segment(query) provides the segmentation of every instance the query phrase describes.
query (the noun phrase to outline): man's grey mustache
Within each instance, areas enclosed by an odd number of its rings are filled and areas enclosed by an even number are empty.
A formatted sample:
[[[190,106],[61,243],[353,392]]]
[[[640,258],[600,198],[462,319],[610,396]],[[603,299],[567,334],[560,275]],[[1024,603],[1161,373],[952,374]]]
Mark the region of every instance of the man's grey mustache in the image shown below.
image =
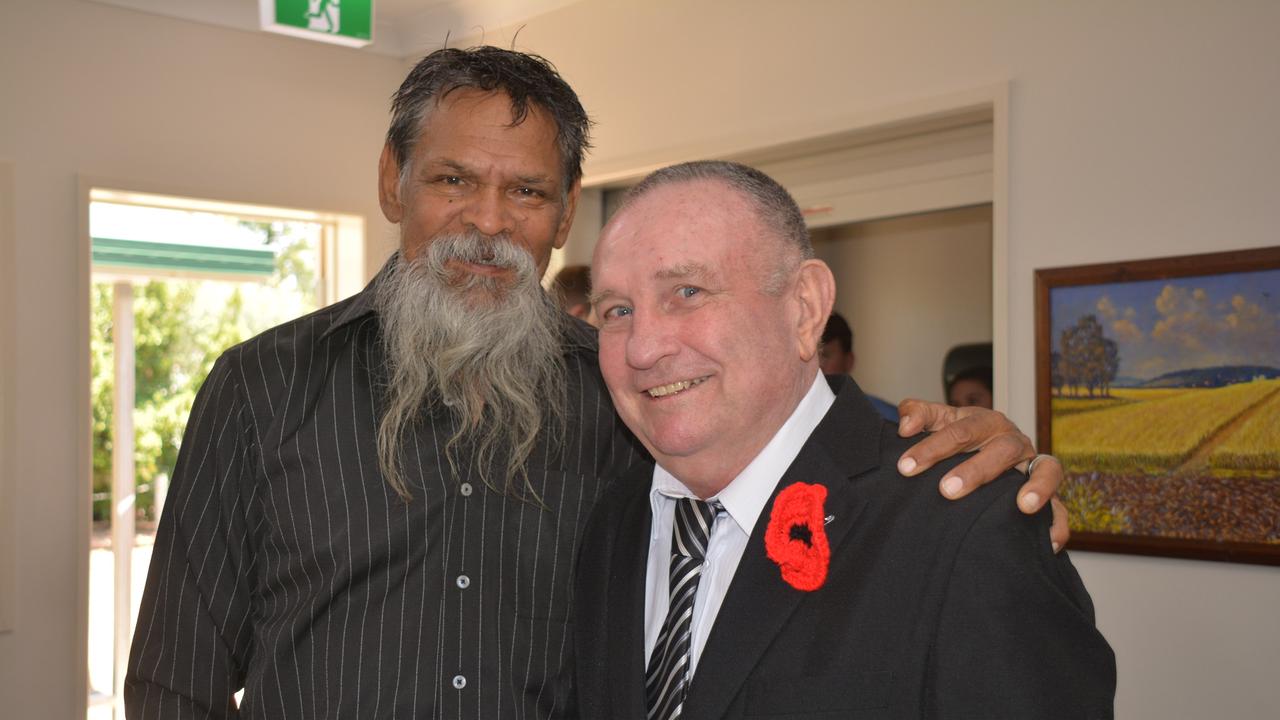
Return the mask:
[[[449,273],[447,263],[452,260],[489,265],[518,272],[524,270],[535,271],[536,264],[531,253],[511,240],[508,234],[489,235],[473,230],[465,232],[446,235],[435,238],[428,247],[428,267],[442,279],[448,279]]]

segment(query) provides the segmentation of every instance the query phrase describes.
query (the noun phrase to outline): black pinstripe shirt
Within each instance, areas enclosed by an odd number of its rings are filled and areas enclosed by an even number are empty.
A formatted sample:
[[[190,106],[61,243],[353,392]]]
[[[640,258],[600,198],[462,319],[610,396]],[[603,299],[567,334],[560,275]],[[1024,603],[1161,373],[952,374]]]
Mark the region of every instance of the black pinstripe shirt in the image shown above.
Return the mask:
[[[572,645],[568,625],[576,543],[589,512],[608,481],[646,459],[613,411],[598,371],[594,338],[584,331],[567,344],[571,425],[558,451],[542,441],[529,462],[530,478],[547,509],[493,492],[469,474],[452,475],[442,449],[452,425],[441,416],[414,437],[407,454],[407,477],[417,482],[413,502],[405,503],[385,483],[377,467],[375,439],[377,392],[384,368],[372,298],[377,278],[360,295],[269,331],[228,351],[218,360],[195,401],[157,537],[129,663],[125,695],[129,718],[236,717],[232,694],[244,686],[240,718],[549,718],[571,714]]]

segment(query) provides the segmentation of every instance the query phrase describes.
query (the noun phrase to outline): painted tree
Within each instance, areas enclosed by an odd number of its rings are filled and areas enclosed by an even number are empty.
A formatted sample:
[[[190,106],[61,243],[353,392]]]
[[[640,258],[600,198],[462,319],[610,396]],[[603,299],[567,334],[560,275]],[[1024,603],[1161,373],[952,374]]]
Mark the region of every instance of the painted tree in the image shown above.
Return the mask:
[[[1061,356],[1058,364],[1063,386],[1070,390],[1070,394],[1080,397],[1086,390],[1090,397],[1110,395],[1110,386],[1118,373],[1119,361],[1118,347],[1114,341],[1105,337],[1103,328],[1095,315],[1089,314],[1081,317],[1076,324],[1063,330],[1060,336]]]
[[[1079,324],[1069,327],[1064,330],[1061,337],[1062,353],[1062,369],[1065,385],[1070,395],[1079,396],[1086,384],[1088,358],[1087,345]]]
[[[1103,358],[1104,369],[1103,380],[1103,395],[1109,397],[1111,393],[1111,386],[1118,375],[1119,365],[1119,351],[1118,344],[1113,340],[1109,338],[1103,338],[1104,349]]]

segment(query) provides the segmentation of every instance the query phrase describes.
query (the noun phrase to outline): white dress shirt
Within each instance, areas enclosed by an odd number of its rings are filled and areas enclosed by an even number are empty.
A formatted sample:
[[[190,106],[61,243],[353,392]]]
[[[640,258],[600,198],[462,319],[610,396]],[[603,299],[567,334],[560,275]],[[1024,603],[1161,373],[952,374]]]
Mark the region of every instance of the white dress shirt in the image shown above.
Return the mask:
[[[694,671],[756,521],[785,471],[792,463],[806,441],[833,404],[836,397],[819,371],[810,389],[787,420],[770,441],[743,471],[717,495],[706,500],[718,500],[725,508],[715,522],[708,545],[706,560],[696,593],[691,627],[690,674]],[[645,613],[645,662],[647,666],[669,606],[669,568],[676,499],[697,496],[661,466],[655,466],[650,498],[653,521],[647,567]]]

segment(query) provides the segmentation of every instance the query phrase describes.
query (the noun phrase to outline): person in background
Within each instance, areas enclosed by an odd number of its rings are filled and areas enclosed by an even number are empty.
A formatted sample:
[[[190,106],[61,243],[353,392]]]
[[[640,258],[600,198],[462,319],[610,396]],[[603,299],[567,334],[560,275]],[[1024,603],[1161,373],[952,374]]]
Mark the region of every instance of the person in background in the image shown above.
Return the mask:
[[[854,349],[854,331],[847,321],[837,312],[832,312],[823,331],[819,353],[820,370],[826,375],[851,375],[856,365],[856,355]],[[876,396],[866,393],[867,398],[881,415],[887,420],[895,423],[899,420],[898,407]]]
[[[593,325],[597,324],[593,317],[589,301],[590,289],[590,268],[586,265],[570,265],[562,268],[557,274],[552,284],[552,291],[563,310],[571,316]]]
[[[992,379],[993,375],[991,367],[987,366],[980,366],[964,370],[955,375],[946,389],[948,404],[957,407],[980,407],[989,409],[993,407]]]
[[[955,407],[977,407],[989,409],[993,408],[993,392],[992,343],[976,343],[956,346],[949,350],[944,359],[943,372],[944,393],[948,404]]]

